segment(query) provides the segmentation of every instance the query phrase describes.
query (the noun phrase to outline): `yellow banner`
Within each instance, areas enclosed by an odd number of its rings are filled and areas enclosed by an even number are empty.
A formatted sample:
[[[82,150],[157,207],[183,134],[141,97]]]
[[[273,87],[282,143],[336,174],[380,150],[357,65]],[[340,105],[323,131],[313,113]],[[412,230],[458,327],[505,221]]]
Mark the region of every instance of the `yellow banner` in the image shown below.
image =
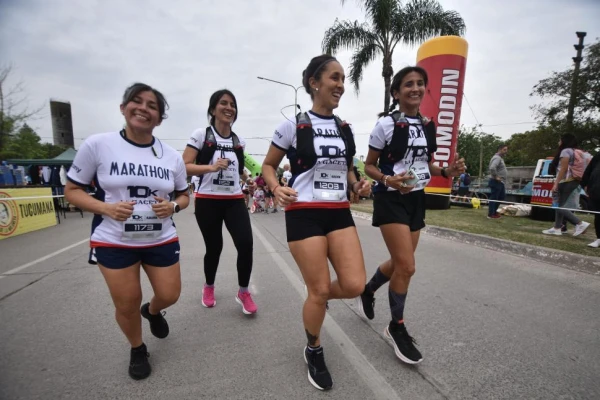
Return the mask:
[[[13,236],[29,232],[56,225],[56,219],[53,199],[49,197],[18,200],[11,200],[11,198],[50,196],[52,195],[51,188],[0,189],[0,240]]]

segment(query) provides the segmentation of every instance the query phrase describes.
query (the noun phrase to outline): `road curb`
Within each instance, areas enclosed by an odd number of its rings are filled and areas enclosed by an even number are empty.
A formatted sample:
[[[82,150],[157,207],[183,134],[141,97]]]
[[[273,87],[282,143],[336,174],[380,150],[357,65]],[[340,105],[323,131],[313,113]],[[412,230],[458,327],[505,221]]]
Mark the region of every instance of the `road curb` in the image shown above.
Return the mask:
[[[526,244],[495,238],[489,236],[469,233],[430,225],[423,229],[423,233],[442,238],[457,241],[488,249],[532,259],[553,264],[568,269],[600,276],[600,257],[593,257]],[[353,216],[361,219],[372,220],[372,214],[358,211],[352,211]]]

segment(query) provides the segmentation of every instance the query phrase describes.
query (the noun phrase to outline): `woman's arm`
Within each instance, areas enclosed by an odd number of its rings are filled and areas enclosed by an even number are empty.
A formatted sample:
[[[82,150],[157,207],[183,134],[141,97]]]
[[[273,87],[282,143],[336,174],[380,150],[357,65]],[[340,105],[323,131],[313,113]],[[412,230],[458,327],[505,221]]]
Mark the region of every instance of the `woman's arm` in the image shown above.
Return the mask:
[[[372,179],[379,182],[383,183],[382,179],[386,176],[380,171],[376,165],[378,159],[382,151],[379,151],[369,148],[367,156],[365,162],[365,166],[364,170],[366,175]]]
[[[465,171],[465,167],[464,158],[458,158],[460,154],[456,153],[454,160],[449,167],[443,168],[433,164],[434,160],[432,159],[429,163],[429,168],[431,176],[441,176],[449,178],[461,175]],[[444,172],[441,171],[444,170]]]
[[[559,183],[564,179],[567,173],[568,169],[568,167],[569,157],[561,157],[559,162],[560,168],[558,175],[556,177],[555,182],[553,186],[553,191],[557,191]]]
[[[68,202],[85,211],[88,211],[100,215],[107,216],[115,220],[123,221],[130,217],[133,211],[133,205],[136,203],[132,201],[128,202],[106,203],[96,199],[85,191],[84,188],[70,181],[68,181],[65,187],[64,195]]]
[[[223,159],[218,159],[217,164],[209,165],[196,165],[196,158],[199,151],[189,146],[187,146],[183,154],[183,159],[186,167],[186,171],[188,176],[198,175],[202,175],[208,173],[216,172],[220,169],[226,169],[228,165],[224,164],[227,164],[227,160]]]
[[[275,196],[277,201],[283,206],[285,206],[297,200],[297,192],[290,187],[283,187],[279,185],[276,175],[276,171],[283,158],[286,155],[284,151],[272,145],[271,145],[263,162],[262,169],[263,177],[267,185]]]

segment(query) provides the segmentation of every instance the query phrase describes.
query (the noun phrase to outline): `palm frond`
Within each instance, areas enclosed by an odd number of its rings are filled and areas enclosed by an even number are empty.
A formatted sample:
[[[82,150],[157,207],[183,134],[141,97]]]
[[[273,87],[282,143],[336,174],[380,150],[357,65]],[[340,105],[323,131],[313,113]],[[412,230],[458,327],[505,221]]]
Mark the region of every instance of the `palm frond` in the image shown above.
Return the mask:
[[[349,72],[349,79],[355,90],[356,94],[358,94],[360,89],[359,85],[363,75],[363,72],[367,65],[376,58],[381,48],[375,43],[371,42],[361,48],[356,50],[353,55],[351,60]]]
[[[445,11],[437,0],[413,0],[408,3],[393,17],[394,21],[394,26],[392,27],[396,41],[401,41],[412,46],[419,44],[432,37],[443,35],[463,35],[466,30],[465,23],[460,14],[454,11]]]
[[[360,48],[368,44],[377,42],[377,38],[375,34],[370,31],[368,25],[365,23],[361,24],[357,21],[353,22],[349,21],[340,21],[336,19],[333,26],[326,31],[322,43],[322,49],[325,54],[334,54],[341,49]]]

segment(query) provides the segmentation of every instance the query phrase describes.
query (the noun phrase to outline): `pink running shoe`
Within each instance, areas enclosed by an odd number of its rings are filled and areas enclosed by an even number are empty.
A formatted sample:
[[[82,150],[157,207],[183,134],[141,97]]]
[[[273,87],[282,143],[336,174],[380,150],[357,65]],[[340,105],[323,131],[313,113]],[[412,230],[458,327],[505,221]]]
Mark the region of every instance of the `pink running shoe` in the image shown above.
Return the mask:
[[[257,307],[252,298],[250,292],[241,292],[239,290],[235,298],[235,299],[242,307],[243,313],[249,315],[257,313]]]
[[[214,285],[213,287],[209,287],[205,285],[203,288],[202,295],[202,305],[207,308],[211,308],[215,306],[217,304],[216,303],[214,295]]]

